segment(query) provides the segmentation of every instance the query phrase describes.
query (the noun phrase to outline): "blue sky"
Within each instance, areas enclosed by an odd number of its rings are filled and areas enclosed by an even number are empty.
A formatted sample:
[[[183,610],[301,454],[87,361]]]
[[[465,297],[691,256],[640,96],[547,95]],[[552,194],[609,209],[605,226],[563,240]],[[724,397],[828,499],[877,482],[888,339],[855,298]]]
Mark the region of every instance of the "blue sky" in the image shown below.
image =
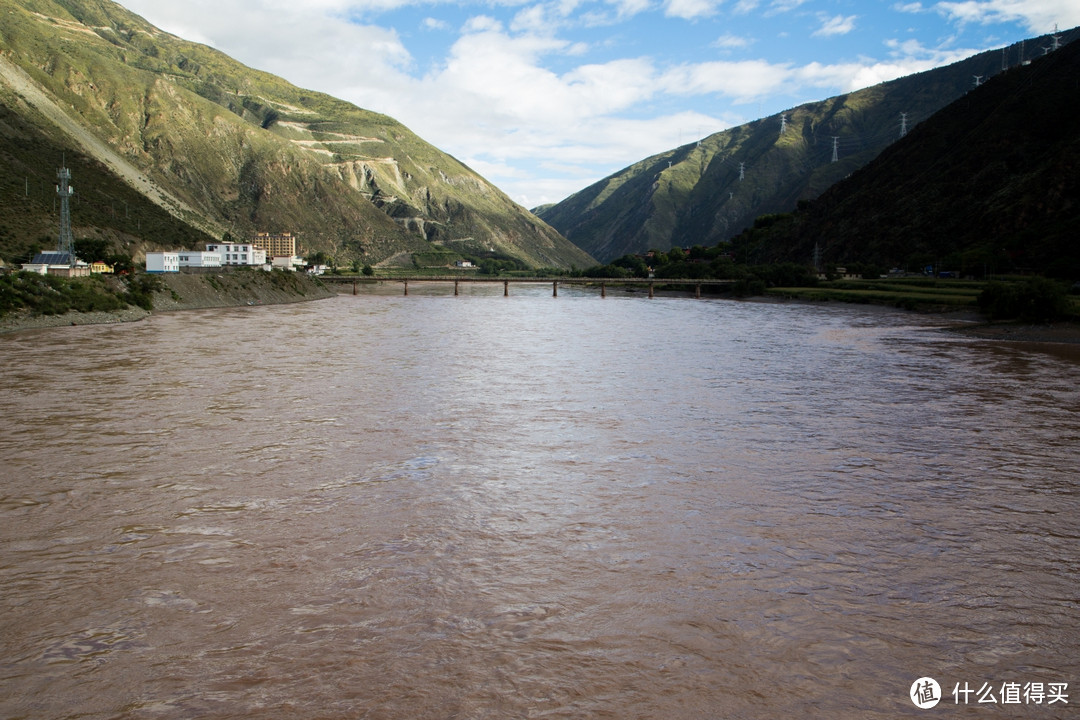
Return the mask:
[[[121,0],[121,4],[166,31],[212,46],[253,67],[273,73],[301,87],[321,91],[398,119],[426,140],[463,161],[526,207],[557,201],[634,162],[710,134],[808,102],[949,63],[979,51],[1005,46],[1023,38],[1080,25],[1080,0],[974,0],[907,2],[820,0]]]

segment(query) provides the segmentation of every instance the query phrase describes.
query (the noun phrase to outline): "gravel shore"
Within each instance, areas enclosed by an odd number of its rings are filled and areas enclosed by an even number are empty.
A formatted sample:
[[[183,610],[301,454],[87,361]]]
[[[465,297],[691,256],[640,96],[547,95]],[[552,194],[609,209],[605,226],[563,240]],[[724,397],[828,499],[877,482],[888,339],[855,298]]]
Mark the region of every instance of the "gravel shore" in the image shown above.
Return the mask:
[[[1053,323],[1039,324],[999,323],[984,323],[944,328],[949,331],[976,338],[992,340],[1033,343],[1051,343],[1080,344],[1080,323],[1062,321]]]

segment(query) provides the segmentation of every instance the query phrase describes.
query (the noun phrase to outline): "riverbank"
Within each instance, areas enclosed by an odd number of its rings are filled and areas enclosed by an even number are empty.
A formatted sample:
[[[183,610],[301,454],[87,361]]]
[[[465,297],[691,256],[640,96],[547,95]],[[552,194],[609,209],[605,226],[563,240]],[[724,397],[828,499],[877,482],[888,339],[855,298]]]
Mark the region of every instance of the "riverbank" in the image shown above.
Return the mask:
[[[106,324],[137,321],[155,313],[221,307],[234,307],[294,303],[333,297],[337,293],[316,278],[300,273],[270,272],[241,269],[207,273],[184,273],[159,275],[163,287],[153,294],[153,311],[131,306],[112,312],[69,312],[58,315],[44,315],[25,310],[10,313],[0,318],[0,333],[24,330],[90,324]]]
[[[980,323],[968,325],[960,325],[944,328],[948,331],[980,339],[1033,343],[1051,343],[1080,344],[1080,323],[1069,321],[1060,321],[1043,324],[1003,323]]]

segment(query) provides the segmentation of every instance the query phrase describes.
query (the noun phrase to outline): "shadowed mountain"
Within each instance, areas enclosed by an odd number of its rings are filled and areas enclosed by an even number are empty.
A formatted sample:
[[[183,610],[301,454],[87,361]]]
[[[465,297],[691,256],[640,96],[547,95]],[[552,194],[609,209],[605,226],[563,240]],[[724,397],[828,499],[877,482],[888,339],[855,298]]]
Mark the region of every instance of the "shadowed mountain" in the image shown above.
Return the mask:
[[[741,258],[755,262],[788,261],[809,262],[817,250],[822,262],[918,268],[928,265],[972,275],[1033,271],[1071,279],[1080,278],[1080,243],[1076,242],[1080,218],[1080,42],[1073,42],[1026,65],[1001,73],[934,115],[867,165],[791,215],[764,218],[732,241]]]
[[[969,92],[979,82],[1020,64],[1023,47],[1026,57],[1041,56],[1053,40],[1050,36],[973,56],[960,62],[821,101],[801,105],[782,114],[748,123],[641,161],[553,205],[537,210],[539,216],[603,263],[626,254],[696,245],[712,245],[731,238],[761,215],[793,211],[801,201],[812,199],[862,166],[944,106]],[[1076,37],[1077,30],[1059,33],[1064,42]]]
[[[397,256],[444,251],[507,257],[531,267],[589,265],[591,258],[459,161],[428,144],[395,120],[323,94],[296,87],[275,76],[250,69],[216,50],[169,35],[108,0],[0,0],[0,106],[9,120],[0,126],[0,167],[14,174],[20,186],[51,181],[61,160],[59,149],[87,160],[189,227],[182,236],[245,237],[255,231],[293,231],[307,250],[323,250],[343,261],[356,259],[374,264]],[[48,225],[25,214],[39,211],[26,187],[10,187],[0,197],[10,221],[0,232],[0,251],[9,259],[39,240],[34,227]],[[142,248],[164,244],[134,223],[106,227],[80,215],[78,202],[71,207],[76,235],[96,232]],[[129,200],[124,219],[132,219],[128,190],[108,190],[109,183],[95,176],[99,191]],[[26,146],[37,143],[43,152],[31,168]],[[79,193],[92,190],[76,169],[73,180]]]

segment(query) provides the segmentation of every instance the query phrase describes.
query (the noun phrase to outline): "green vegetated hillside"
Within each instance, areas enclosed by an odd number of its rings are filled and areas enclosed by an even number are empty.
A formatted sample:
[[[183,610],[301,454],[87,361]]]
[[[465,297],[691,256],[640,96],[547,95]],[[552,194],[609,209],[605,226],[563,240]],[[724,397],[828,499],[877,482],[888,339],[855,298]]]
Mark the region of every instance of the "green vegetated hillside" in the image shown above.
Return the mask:
[[[356,259],[372,264],[404,254],[444,249],[512,258],[528,266],[587,265],[591,258],[457,160],[435,148],[392,119],[249,68],[212,49],[165,33],[109,0],[0,0],[0,168],[6,176],[0,196],[8,221],[0,238],[0,255],[15,261],[57,217],[41,215],[45,197],[30,199],[33,182],[52,184],[65,146],[73,168],[73,185],[86,201],[91,190],[127,202],[123,218],[130,220],[134,201],[122,183],[189,227],[161,234],[139,225],[108,223],[83,211],[104,199],[71,206],[75,233],[121,236],[129,244],[162,247],[181,239],[195,242],[207,235],[243,237],[254,231],[296,232],[307,251],[323,250],[341,261]],[[80,175],[91,164],[98,172]]]
[[[56,188],[57,170],[62,163],[72,172],[76,194],[70,202],[76,237],[104,240],[117,252],[136,257],[155,247],[192,248],[213,238],[206,232],[181,220],[123,181],[103,164],[80,152],[74,152],[59,131],[48,134],[8,103],[11,98],[0,84],[0,257],[0,261],[15,264],[28,261],[36,251],[56,249],[59,229],[59,212]]]
[[[793,211],[801,201],[812,199],[877,156],[901,137],[902,129],[910,133],[940,109],[973,89],[976,75],[985,80],[1002,72],[1003,65],[1019,66],[1022,46],[1028,58],[1042,55],[1052,39],[1045,37],[999,50],[988,51],[956,63],[822,101],[801,105],[780,115],[765,118],[706,137],[700,141],[645,159],[575,194],[560,203],[537,210],[539,216],[597,259],[606,262],[625,254],[697,245],[711,245],[730,239],[761,215]],[[1059,35],[1067,42],[1078,34],[1074,30]]]
[[[1001,73],[936,114],[866,166],[793,214],[760,218],[754,227],[732,240],[738,257],[748,262],[809,261],[817,250],[822,263],[860,263],[909,269],[927,266],[968,275],[1035,272],[1074,280],[1080,277],[1080,245],[1076,242],[1080,220],[1080,42],[1073,42],[1026,65]]]

